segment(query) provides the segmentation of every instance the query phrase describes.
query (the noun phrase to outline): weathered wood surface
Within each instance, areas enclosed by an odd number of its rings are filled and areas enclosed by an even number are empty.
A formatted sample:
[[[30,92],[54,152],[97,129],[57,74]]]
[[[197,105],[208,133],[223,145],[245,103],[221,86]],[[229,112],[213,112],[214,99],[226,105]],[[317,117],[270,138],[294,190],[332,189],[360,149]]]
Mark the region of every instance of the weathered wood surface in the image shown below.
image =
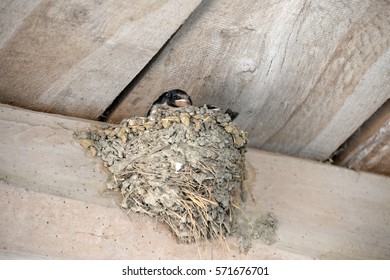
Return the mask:
[[[144,114],[153,100],[163,91],[174,88],[182,88],[190,94],[197,105],[207,103],[241,112],[237,122],[249,132],[251,146],[301,157],[323,160],[327,158],[366,120],[390,97],[390,2],[365,0],[341,1],[312,1],[308,0],[294,1],[289,0],[269,1],[247,0],[243,1],[223,0],[204,2],[173,38],[137,86],[129,91],[128,96],[119,106],[111,117],[111,121],[116,122],[127,116]]]
[[[0,258],[7,258],[126,259],[257,259],[348,258],[390,258],[390,178],[363,173],[323,164],[250,149],[247,154],[249,178],[245,185],[252,191],[254,200],[249,200],[245,210],[250,220],[262,213],[272,210],[279,219],[278,241],[270,246],[254,241],[253,246],[247,255],[238,253],[236,237],[230,237],[224,242],[206,242],[190,245],[179,245],[164,225],[146,216],[130,213],[130,219],[117,205],[120,199],[115,195],[102,192],[106,176],[97,159],[89,156],[72,138],[73,131],[102,124],[13,108],[0,105],[0,219]]]
[[[390,176],[390,98],[369,120],[365,122],[363,126],[355,133],[351,137],[340,149],[340,153],[335,156],[335,163],[339,165],[358,170],[363,170]]]
[[[84,1],[20,0],[6,1],[0,2],[0,102],[11,104],[36,110],[94,119],[98,118],[120,93],[160,49],[202,0],[165,0],[133,1],[121,0],[95,1],[91,0]]]

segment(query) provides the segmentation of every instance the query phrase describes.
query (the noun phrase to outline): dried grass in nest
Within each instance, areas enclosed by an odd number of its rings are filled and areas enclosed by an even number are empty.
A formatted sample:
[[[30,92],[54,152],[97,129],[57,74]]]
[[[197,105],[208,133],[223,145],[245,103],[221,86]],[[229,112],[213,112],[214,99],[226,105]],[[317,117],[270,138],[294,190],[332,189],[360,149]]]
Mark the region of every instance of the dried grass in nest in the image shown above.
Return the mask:
[[[113,173],[107,185],[109,189],[121,191],[123,198],[121,206],[136,212],[145,213],[153,217],[158,217],[167,223],[178,240],[183,243],[193,242],[205,238],[218,238],[231,232],[234,210],[238,206],[237,191],[243,179],[245,147],[248,135],[232,122],[229,116],[206,108],[189,107],[179,111],[158,111],[148,118],[139,117],[123,120],[120,124],[101,129],[81,132],[76,135],[82,145],[94,155],[101,157],[105,165]]]

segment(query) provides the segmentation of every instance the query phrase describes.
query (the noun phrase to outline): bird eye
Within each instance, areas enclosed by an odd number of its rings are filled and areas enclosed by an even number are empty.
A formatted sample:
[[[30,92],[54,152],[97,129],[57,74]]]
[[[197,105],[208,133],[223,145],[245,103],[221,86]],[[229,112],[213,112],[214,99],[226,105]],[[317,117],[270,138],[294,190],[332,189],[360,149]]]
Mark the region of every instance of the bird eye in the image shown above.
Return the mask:
[[[180,96],[176,95],[174,97],[175,100],[179,100],[180,98]]]

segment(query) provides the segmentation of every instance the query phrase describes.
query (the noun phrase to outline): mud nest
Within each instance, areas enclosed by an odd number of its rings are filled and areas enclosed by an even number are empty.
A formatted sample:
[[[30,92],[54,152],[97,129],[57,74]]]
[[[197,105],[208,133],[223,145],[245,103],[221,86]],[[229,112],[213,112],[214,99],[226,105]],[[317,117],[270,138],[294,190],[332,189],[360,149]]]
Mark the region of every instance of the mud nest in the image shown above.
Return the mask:
[[[238,195],[244,174],[244,158],[247,134],[231,121],[229,115],[202,107],[188,107],[179,111],[159,110],[149,117],[135,117],[123,120],[119,125],[113,125],[103,128],[80,132],[75,134],[84,148],[88,149],[92,155],[100,157],[112,175],[107,184],[108,189],[119,191],[124,195],[121,207],[150,215],[166,222],[180,243],[187,243],[206,238],[218,238],[232,232],[234,210],[239,204]]]

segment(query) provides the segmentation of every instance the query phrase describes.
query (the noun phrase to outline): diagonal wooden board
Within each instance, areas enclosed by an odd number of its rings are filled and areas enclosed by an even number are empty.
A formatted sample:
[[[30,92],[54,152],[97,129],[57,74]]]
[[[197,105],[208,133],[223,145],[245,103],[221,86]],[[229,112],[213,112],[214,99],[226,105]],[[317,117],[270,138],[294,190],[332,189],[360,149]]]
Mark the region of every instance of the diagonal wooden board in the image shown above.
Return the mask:
[[[184,22],[202,0],[178,0],[129,1],[119,0],[97,1],[89,0],[85,1],[13,0],[0,2],[0,102],[37,110],[93,119],[97,119],[121,92],[136,76]]]
[[[241,1],[222,0],[204,2],[176,34],[136,86],[131,88],[128,96],[111,116],[111,121],[115,122],[130,115],[144,115],[148,107],[162,91],[180,87],[189,93],[196,105],[213,104],[225,109],[230,108],[241,113],[236,121],[250,133],[250,146],[294,156],[321,160],[326,159],[390,97],[390,3],[386,1],[356,0],[352,1],[267,1],[247,0]]]
[[[357,170],[362,170],[390,176],[390,99],[388,99],[378,111],[374,114],[361,126],[339,150],[339,153],[336,155],[335,160],[336,164]]]
[[[131,212],[129,216],[117,206],[121,199],[117,194],[104,192],[104,184],[107,177],[98,159],[88,155],[72,137],[73,131],[105,124],[60,116],[34,112],[13,107],[0,105],[0,258],[118,259],[294,259],[375,258],[390,259],[390,178],[366,173],[361,173],[324,164],[251,149],[246,153],[249,176],[246,185],[253,195],[245,207],[249,218],[254,218],[262,213],[273,211],[279,220],[278,241],[272,245],[266,245],[255,240],[247,254],[239,254],[235,235],[227,238],[226,242],[202,242],[198,244],[178,245],[166,226],[149,217]]]

